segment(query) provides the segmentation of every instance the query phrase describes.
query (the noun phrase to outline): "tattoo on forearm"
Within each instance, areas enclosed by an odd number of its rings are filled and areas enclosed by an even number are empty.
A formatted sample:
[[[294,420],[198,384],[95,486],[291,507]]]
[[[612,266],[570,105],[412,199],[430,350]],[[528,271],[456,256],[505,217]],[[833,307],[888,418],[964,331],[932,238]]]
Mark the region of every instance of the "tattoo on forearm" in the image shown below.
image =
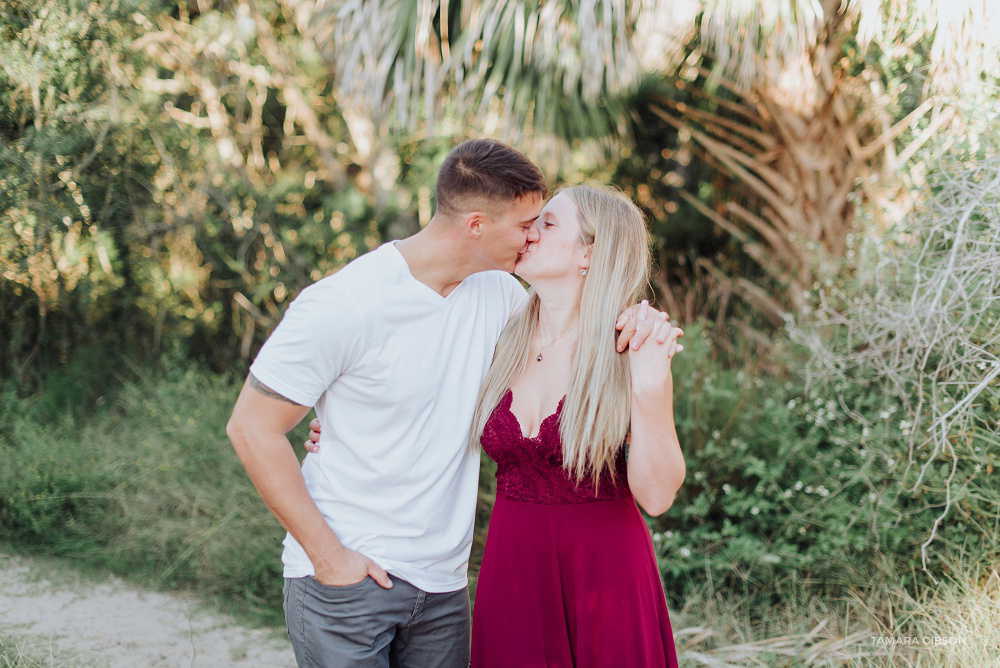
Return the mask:
[[[251,373],[249,377],[250,386],[257,391],[266,396],[286,402],[297,406],[302,405],[282,395],[264,384]]]

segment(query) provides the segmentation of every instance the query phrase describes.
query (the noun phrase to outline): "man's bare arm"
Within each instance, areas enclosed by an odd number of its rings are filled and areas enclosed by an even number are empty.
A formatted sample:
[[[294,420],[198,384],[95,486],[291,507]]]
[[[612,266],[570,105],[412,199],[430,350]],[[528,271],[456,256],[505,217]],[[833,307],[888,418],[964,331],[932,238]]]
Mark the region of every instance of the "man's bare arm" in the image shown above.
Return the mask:
[[[296,406],[302,406],[294,401],[275,391],[263,383],[251,373],[247,376],[251,387],[265,396],[269,397],[292,404]]]
[[[308,492],[299,463],[286,436],[311,409],[281,395],[250,374],[240,393],[227,427],[227,434],[261,498],[279,521],[303,547],[313,564],[316,578],[326,584],[348,584],[359,581],[368,575],[384,586],[391,586],[391,582],[383,569],[366,557],[344,547],[325,519]]]

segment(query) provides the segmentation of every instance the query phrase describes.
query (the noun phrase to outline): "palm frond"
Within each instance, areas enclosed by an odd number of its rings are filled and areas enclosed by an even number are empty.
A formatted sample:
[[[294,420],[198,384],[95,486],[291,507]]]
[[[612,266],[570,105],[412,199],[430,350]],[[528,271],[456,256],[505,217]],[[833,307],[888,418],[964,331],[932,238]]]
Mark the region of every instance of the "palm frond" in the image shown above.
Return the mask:
[[[626,0],[584,0],[577,2],[421,0],[303,0],[295,6],[309,5],[309,33],[334,73],[336,87],[380,126],[383,122],[409,131],[422,122],[433,127],[446,109],[473,127],[493,124],[515,132],[525,129],[570,138],[618,134],[622,115],[615,99],[636,82],[639,72],[633,41],[641,2]]]
[[[990,0],[776,0],[702,0],[700,37],[715,59],[712,83],[723,77],[747,89],[773,83],[804,54],[816,54],[825,37],[841,21],[849,22],[858,47],[863,50],[873,45],[888,53],[897,53],[900,47],[926,37],[933,37],[930,60],[936,85],[949,86],[977,81],[980,74],[1000,76],[1000,34],[990,22]]]

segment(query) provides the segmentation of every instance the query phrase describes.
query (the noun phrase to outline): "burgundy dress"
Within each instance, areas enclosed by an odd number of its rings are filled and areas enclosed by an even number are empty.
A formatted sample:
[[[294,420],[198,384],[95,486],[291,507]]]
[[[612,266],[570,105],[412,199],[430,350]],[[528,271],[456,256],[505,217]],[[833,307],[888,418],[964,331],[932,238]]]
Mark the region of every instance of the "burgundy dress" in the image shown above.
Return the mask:
[[[678,665],[669,616],[648,529],[628,487],[624,451],[617,462],[616,482],[607,474],[596,488],[586,479],[578,487],[563,469],[558,420],[563,401],[541,424],[538,437],[526,439],[511,409],[512,393],[508,390],[485,425],[482,441],[485,451],[497,464],[497,497],[491,518],[475,599],[472,635],[472,668],[604,668],[611,667],[646,668]]]

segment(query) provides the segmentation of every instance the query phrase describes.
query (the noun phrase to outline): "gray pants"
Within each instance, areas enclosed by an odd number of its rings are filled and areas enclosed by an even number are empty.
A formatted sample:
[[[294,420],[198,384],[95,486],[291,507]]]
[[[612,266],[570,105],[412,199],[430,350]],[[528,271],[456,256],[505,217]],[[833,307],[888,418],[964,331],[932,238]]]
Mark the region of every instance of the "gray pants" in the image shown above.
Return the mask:
[[[369,577],[356,584],[341,586],[324,585],[311,576],[284,579],[284,605],[287,629],[299,668],[468,668],[470,660],[471,615],[468,588],[446,593],[428,593],[397,577],[390,575],[394,587],[386,590]]]

